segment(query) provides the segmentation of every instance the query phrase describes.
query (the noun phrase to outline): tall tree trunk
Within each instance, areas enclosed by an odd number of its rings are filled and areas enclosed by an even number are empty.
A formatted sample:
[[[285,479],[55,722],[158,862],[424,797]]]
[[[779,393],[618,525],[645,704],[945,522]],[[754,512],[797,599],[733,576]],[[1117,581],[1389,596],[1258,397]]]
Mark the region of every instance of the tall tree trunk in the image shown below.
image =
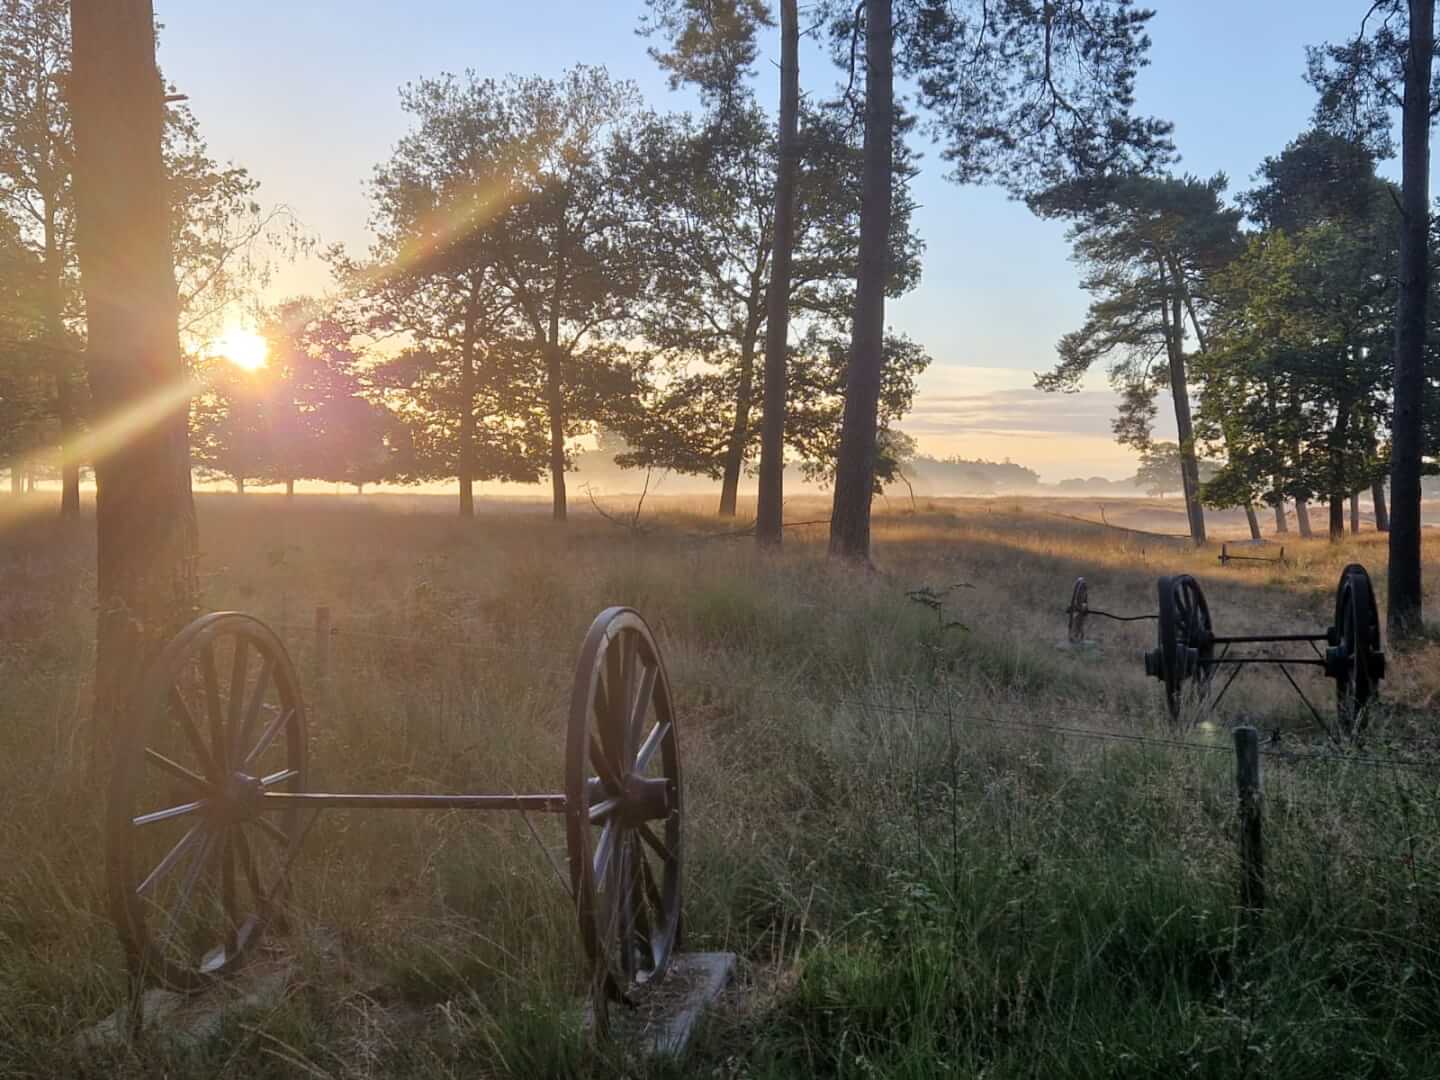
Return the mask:
[[[285,493],[287,499],[293,499],[295,491],[295,481],[293,477],[287,477],[285,481],[286,492]]]
[[[462,518],[474,518],[473,484],[473,473],[475,426],[475,372],[474,359],[476,328],[476,306],[478,299],[473,292],[466,310],[463,332],[461,359],[461,407],[457,470],[459,489],[459,513]]]
[[[1395,333],[1392,438],[1391,507],[1388,584],[1388,627],[1392,639],[1413,637],[1422,631],[1421,480],[1428,282],[1430,88],[1434,41],[1434,0],[1409,0],[1409,45],[1406,57],[1402,125],[1402,218],[1399,246],[1399,288]]]
[[[1390,524],[1386,501],[1385,489],[1383,480],[1377,480],[1372,484],[1371,493],[1376,527],[1376,531],[1382,533],[1388,533],[1390,529]]]
[[[63,266],[56,233],[55,209],[51,198],[47,195],[44,208],[45,284],[43,292],[43,314],[47,343],[51,351],[56,391],[56,408],[59,425],[62,488],[61,513],[62,518],[78,517],[80,508],[79,487],[79,464],[74,457],[76,433],[76,410],[74,396],[72,359],[65,333],[63,319]]]
[[[10,483],[10,491],[12,496],[21,496],[24,492],[23,474],[19,467],[12,465],[9,471]]]
[[[1288,525],[1287,516],[1283,499],[1278,499],[1274,505],[1274,512],[1276,524],[1276,530],[1277,534],[1288,534],[1289,530]]]
[[[71,0],[73,55],[71,94],[75,150],[74,172],[78,251],[88,322],[87,368],[97,424],[123,417],[148,417],[123,443],[95,449],[97,544],[97,642],[94,717],[96,739],[110,737],[128,707],[140,673],[175,631],[195,614],[197,599],[197,539],[187,439],[188,383],[179,348],[176,284],[171,252],[167,176],[162,157],[163,87],[155,62],[155,24],[151,0]]]
[[[1349,498],[1349,503],[1351,530],[1352,535],[1358,535],[1361,530],[1359,496],[1358,492],[1352,492]]]
[[[1308,500],[1296,498],[1295,503],[1295,509],[1298,534],[1303,539],[1313,538],[1313,529],[1309,511],[1309,504]]]
[[[1344,497],[1339,495],[1332,495],[1328,501],[1329,514],[1328,519],[1328,537],[1331,542],[1337,542],[1343,539],[1345,534],[1345,506]]]
[[[863,154],[863,174],[858,276],[841,439],[837,460],[829,549],[832,556],[868,561],[870,548],[870,520],[875,472],[879,398],[882,374],[885,291],[892,206],[894,101],[893,90],[893,34],[891,0],[865,0],[866,119]]]
[[[232,478],[234,484],[236,495],[243,495],[245,491],[245,481],[243,477],[237,475]]]
[[[781,83],[777,171],[773,227],[771,275],[768,288],[762,424],[756,528],[757,545],[779,546],[783,537],[783,497],[784,437],[787,403],[788,302],[790,291],[797,175],[799,158],[798,131],[799,86],[798,67],[798,0],[781,0]]]
[[[556,521],[565,521],[567,517],[567,502],[565,472],[565,422],[560,347],[551,343],[546,349],[546,397],[549,417],[550,455],[550,470],[552,482],[552,518]]]
[[[1262,539],[1262,533],[1258,517],[1253,503],[1247,502],[1244,507],[1248,526],[1251,539],[1257,541]]]
[[[736,411],[728,439],[722,477],[722,489],[718,514],[723,516],[735,517],[737,507],[739,479],[743,468],[745,450],[750,434],[749,419],[753,396],[755,347],[759,327],[753,322],[747,329],[741,345],[740,369],[736,400]]]
[[[1181,298],[1172,281],[1171,296],[1161,304],[1162,320],[1167,347],[1170,382],[1176,417],[1181,459],[1182,486],[1192,540],[1199,546],[1206,542],[1205,523],[1200,498],[1200,484],[1181,333]],[[1169,277],[1166,267],[1162,264],[1160,271],[1162,282]]]

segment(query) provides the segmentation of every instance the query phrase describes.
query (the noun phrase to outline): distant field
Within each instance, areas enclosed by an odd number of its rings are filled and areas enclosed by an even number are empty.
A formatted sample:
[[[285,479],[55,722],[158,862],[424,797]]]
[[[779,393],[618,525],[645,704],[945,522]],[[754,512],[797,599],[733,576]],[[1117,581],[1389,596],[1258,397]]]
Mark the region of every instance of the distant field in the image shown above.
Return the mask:
[[[554,527],[543,502],[485,500],[468,523],[440,496],[199,495],[205,605],[247,610],[277,626],[301,671],[311,704],[312,786],[339,790],[542,791],[560,783],[568,685],[583,632],[602,606],[630,603],[655,627],[677,696],[687,788],[686,947],[734,950],[742,960],[739,987],[706,1026],[688,1066],[646,1066],[587,1048],[579,1028],[580,956],[568,901],[524,822],[515,817],[327,812],[296,869],[294,927],[274,948],[299,959],[284,1005],[237,1010],[204,1046],[82,1050],[74,1036],[123,1000],[122,960],[104,909],[100,785],[85,766],[94,600],[90,522],[77,534],[0,498],[0,1076],[343,1077],[518,1076],[909,1077],[1440,1076],[1440,766],[1380,768],[1366,761],[1440,757],[1440,643],[1395,654],[1364,748],[1331,755],[1282,678],[1248,671],[1207,723],[1175,731],[1139,661],[1154,624],[1091,622],[1092,650],[1062,650],[1071,584],[1085,575],[1093,607],[1124,614],[1155,610],[1155,577],[1185,570],[1200,577],[1220,632],[1325,627],[1342,565],[1365,562],[1384,601],[1385,539],[1369,531],[1338,545],[1284,538],[1289,565],[1220,568],[1212,549],[1105,527],[1096,499],[903,499],[890,495],[876,521],[874,574],[829,565],[823,524],[789,528],[783,554],[760,556],[739,520],[715,520],[710,498],[648,498],[635,530],[601,518],[581,496],[568,526]],[[1265,761],[1270,907],[1258,940],[1239,948],[1234,771],[1227,728],[1243,716],[1277,739]],[[1104,500],[1106,523],[1157,534],[1184,530],[1179,500]],[[313,612],[324,604],[334,620],[330,684],[314,682]],[[1427,550],[1427,611],[1440,615],[1440,545]],[[825,498],[787,503],[789,522],[824,520]],[[1333,709],[1333,687],[1307,672],[1296,677],[1313,702]],[[554,858],[565,857],[555,822],[533,821]],[[906,597],[925,586],[945,596],[939,613]],[[1239,515],[1213,519],[1217,537],[1243,535]],[[633,498],[601,502],[627,521]]]

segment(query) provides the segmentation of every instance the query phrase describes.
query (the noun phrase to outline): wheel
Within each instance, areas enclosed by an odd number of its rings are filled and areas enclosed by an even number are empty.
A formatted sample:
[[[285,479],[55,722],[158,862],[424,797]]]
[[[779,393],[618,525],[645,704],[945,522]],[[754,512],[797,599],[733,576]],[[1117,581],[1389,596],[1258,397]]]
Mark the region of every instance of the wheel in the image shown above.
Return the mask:
[[[1327,671],[1336,681],[1338,718],[1342,732],[1353,733],[1363,729],[1365,707],[1377,692],[1377,684],[1385,672],[1377,605],[1368,572],[1360,564],[1350,564],[1342,572],[1336,595],[1334,644],[1327,650]]]
[[[108,805],[107,870],[110,907],[133,975],[184,992],[235,970],[255,949],[267,926],[277,919],[302,834],[296,808],[262,812],[264,792],[306,789],[306,741],[304,708],[293,666],[277,636],[261,622],[240,613],[215,613],[195,620],[167,645],[143,677],[136,705],[121,721]]]
[[[566,760],[567,840],[571,882],[582,940],[592,966],[592,994],[597,1032],[608,1033],[607,1006],[612,1000],[630,1000],[634,989],[663,977],[680,934],[682,843],[681,776],[676,727],[668,678],[651,630],[634,610],[614,606],[598,615],[586,636],[577,667],[569,719]]]
[[[1068,624],[1068,638],[1071,643],[1078,644],[1083,642],[1085,637],[1086,620],[1088,615],[1088,589],[1084,577],[1076,579],[1067,613],[1069,617]]]
[[[1203,593],[1197,581],[1190,574],[1159,578],[1157,587],[1159,606],[1158,631],[1158,647],[1147,661],[1147,671],[1164,681],[1167,708],[1172,721],[1180,720],[1186,682],[1194,679],[1197,696],[1202,697],[1207,693],[1214,668],[1210,662],[1214,655],[1213,625]]]

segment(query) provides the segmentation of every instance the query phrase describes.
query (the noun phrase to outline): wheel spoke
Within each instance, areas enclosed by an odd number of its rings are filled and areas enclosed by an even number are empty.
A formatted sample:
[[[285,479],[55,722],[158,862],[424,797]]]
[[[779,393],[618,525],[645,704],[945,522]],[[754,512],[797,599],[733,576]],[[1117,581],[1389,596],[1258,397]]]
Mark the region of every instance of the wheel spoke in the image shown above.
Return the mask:
[[[237,728],[233,742],[232,758],[239,760],[252,731],[253,731],[273,674],[274,657],[267,653],[264,657],[261,669],[252,695]]]
[[[207,779],[182,766],[159,752],[147,747],[144,753],[147,761],[173,777],[198,789],[203,792],[208,792],[211,786]]]
[[[220,784],[223,779],[205,742],[191,712],[178,687],[172,684],[169,696],[169,707],[179,721],[180,725],[191,742],[204,771],[210,778],[212,784]]]
[[[170,928],[161,947],[162,955],[167,952],[174,939],[175,931],[180,928],[180,920],[183,916],[183,911],[188,905],[196,884],[207,864],[215,845],[216,832],[206,830],[200,850],[185,876],[175,902],[166,909],[166,917],[170,924]]]
[[[622,804],[622,800],[617,797],[611,797],[596,803],[589,808],[589,819],[592,824],[597,823]]]
[[[233,960],[238,950],[238,923],[236,897],[235,856],[233,834],[239,831],[238,827],[226,830],[221,839],[222,851],[220,862],[221,882],[221,898],[225,932],[225,963]]]
[[[668,735],[672,726],[671,722],[667,721],[663,723],[657,723],[646,738],[636,757],[633,770],[636,775],[643,774],[650,762],[656,750]]]
[[[150,890],[162,876],[170,872],[185,854],[202,838],[206,828],[206,822],[196,822],[150,872],[142,882],[135,889],[136,895],[142,896]]]
[[[299,775],[299,770],[294,768],[287,768],[275,772],[261,778],[259,782],[263,788],[269,788],[285,782]]]
[[[220,700],[218,677],[213,641],[208,641],[200,653],[205,692],[206,706],[211,732],[211,745],[213,760],[219,779],[229,770],[225,744],[225,721]]]
[[[163,821],[186,816],[193,813],[207,805],[207,800],[198,800],[147,813],[132,818],[132,826],[141,827]]]
[[[271,744],[281,728],[293,715],[293,710],[279,709],[275,717],[265,728],[256,744],[241,762],[239,768],[243,770],[247,769],[264,754]]]
[[[627,734],[628,748],[634,750],[639,744],[639,736],[653,699],[660,669],[657,665],[643,665],[644,669],[639,689],[628,713]]]
[[[228,691],[227,731],[230,737],[226,747],[227,761],[237,761],[240,749],[238,741],[239,732],[245,711],[245,694],[249,663],[249,640],[241,635],[235,635],[232,668]]]
[[[623,762],[630,758],[634,749],[633,718],[635,686],[635,669],[638,658],[637,635],[625,634],[620,638],[621,658],[621,677],[618,689],[618,700],[614,701],[613,718],[619,729],[619,760]]]
[[[265,903],[268,899],[265,895],[254,856],[244,832],[243,828],[236,828],[234,835],[234,840],[242,864],[243,872],[252,896],[257,905]]]
[[[615,838],[617,830],[615,819],[605,821],[593,858],[593,875],[598,884],[604,881],[611,864],[615,846]]]
[[[284,851],[290,847],[290,838],[285,832],[268,819],[263,817],[255,817],[248,822],[258,828],[268,836]]]
[[[591,731],[589,738],[589,746],[591,761],[604,785],[612,791],[618,793],[621,789],[621,784],[610,761],[606,758],[603,749],[597,740],[596,735]]]
[[[646,823],[641,822],[636,828],[643,840],[668,864],[675,862],[675,856],[665,844],[656,836]]]

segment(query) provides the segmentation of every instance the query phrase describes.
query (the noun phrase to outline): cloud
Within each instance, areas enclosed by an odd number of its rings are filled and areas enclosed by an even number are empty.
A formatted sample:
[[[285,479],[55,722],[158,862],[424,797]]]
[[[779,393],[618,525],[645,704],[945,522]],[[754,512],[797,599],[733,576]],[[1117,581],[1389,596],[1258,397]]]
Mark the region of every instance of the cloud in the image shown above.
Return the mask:
[[[938,363],[922,376],[912,411],[902,421],[903,430],[917,438],[922,452],[1011,459],[1040,471],[1044,479],[1051,481],[1079,475],[1111,475],[1117,477],[1133,474],[1137,454],[1115,443],[1112,426],[1121,397],[1107,386],[1102,376],[1090,376],[1077,393],[1050,393],[1034,389],[1032,372],[1018,369]],[[1162,401],[1156,436],[1174,439],[1174,425]]]

